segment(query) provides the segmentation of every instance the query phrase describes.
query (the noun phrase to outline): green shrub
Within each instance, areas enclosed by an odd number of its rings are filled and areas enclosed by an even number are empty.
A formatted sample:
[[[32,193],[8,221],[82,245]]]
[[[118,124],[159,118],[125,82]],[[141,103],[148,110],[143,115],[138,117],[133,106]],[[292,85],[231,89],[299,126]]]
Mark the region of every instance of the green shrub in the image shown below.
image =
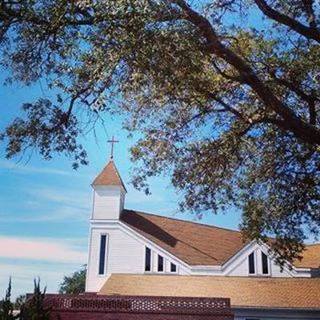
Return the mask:
[[[5,297],[4,299],[0,301],[0,320],[13,320],[18,318],[18,315],[15,316],[13,313],[14,309],[14,306],[12,302],[11,301],[11,279],[10,277],[8,287],[6,291]]]
[[[20,311],[20,315],[19,319],[22,320],[49,320],[50,318],[50,308],[46,308],[44,304],[44,301],[46,292],[46,288],[44,288],[43,292],[41,291],[40,284],[40,279],[36,280],[35,278],[34,283],[34,292],[31,298],[26,301],[21,307]]]
[[[60,285],[59,293],[62,294],[77,294],[84,293],[85,291],[86,270],[86,265],[84,265],[80,270],[75,272],[70,276],[65,276],[62,283]]]

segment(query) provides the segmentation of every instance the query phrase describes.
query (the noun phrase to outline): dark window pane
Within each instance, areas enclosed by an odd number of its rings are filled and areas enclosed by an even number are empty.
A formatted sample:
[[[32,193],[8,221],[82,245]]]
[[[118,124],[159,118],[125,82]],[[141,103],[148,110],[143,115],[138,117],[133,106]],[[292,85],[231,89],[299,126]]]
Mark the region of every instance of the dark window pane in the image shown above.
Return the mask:
[[[249,274],[255,274],[255,263],[254,252],[252,252],[249,256],[248,263],[249,261]]]
[[[266,254],[262,252],[262,272],[263,274],[267,274],[269,273],[268,266],[268,258]]]
[[[171,270],[170,268],[171,272],[176,272],[177,270],[177,269],[175,264],[171,263],[171,268],[170,266]]]
[[[99,275],[103,275],[105,272],[105,265],[106,247],[106,235],[101,235],[100,242],[100,247],[99,264]]]
[[[163,263],[163,257],[159,255],[158,256],[158,270],[159,272],[163,272],[164,269],[163,266],[164,268]]]
[[[145,271],[151,271],[151,252],[150,248],[146,247],[145,256]]]

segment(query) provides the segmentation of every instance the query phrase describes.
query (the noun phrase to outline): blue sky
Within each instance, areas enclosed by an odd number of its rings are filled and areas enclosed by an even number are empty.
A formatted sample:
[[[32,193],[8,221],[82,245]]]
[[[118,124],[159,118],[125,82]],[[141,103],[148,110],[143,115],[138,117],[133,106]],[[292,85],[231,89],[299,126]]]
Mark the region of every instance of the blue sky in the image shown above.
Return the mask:
[[[106,131],[99,127],[96,131],[96,139],[92,133],[81,139],[88,152],[90,164],[75,171],[71,167],[71,161],[58,155],[51,161],[42,160],[35,152],[29,160],[28,155],[22,159],[6,160],[4,146],[0,144],[0,293],[3,297],[10,275],[13,282],[13,297],[23,293],[32,291],[34,277],[40,277],[48,292],[55,292],[64,276],[78,270],[86,261],[87,253],[88,221],[91,210],[92,194],[90,184],[108,160],[110,146],[105,142],[114,134],[120,142],[115,147],[115,162],[128,188],[125,207],[183,219],[194,220],[194,215],[177,213],[179,196],[171,186],[169,177],[161,177],[150,180],[152,196],[147,196],[129,186],[131,164],[128,150],[135,140],[127,138],[126,132],[122,130],[121,119],[115,118],[106,120]],[[20,108],[22,103],[35,101],[37,97],[48,97],[40,81],[35,86],[27,88],[16,85],[8,87],[3,85],[4,74],[2,73],[0,89],[1,112],[0,131],[17,115],[21,115]],[[224,215],[214,216],[210,214],[204,216],[201,222],[227,227],[236,228],[239,222],[239,213],[234,210]]]

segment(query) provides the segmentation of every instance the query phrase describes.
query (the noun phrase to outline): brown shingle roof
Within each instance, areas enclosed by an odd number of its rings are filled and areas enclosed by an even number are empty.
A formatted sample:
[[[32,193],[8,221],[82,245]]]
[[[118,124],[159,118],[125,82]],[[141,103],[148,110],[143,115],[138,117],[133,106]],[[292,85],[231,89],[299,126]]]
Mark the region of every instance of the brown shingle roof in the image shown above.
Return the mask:
[[[301,261],[298,260],[293,263],[297,267],[316,268],[320,268],[320,245],[319,243],[317,244],[307,245],[303,253],[302,254],[303,257]]]
[[[98,294],[105,295],[129,295],[152,296],[170,296],[213,297],[221,297],[230,298],[232,307],[285,308],[320,309],[320,278],[260,278],[238,277],[191,276],[153,275],[134,275],[112,274],[101,289]]]
[[[217,227],[160,216],[129,210],[124,210],[121,220],[139,233],[180,259],[190,265],[222,265],[227,261],[248,243],[243,241],[241,232]],[[295,267],[312,268],[318,268],[320,265],[320,244],[315,245],[309,245],[303,253],[303,259],[294,263]]]
[[[247,243],[243,243],[241,232],[190,222],[128,210],[124,210],[121,220],[135,230],[150,240],[190,265],[221,265],[239,251]]]
[[[95,179],[92,184],[93,186],[102,185],[121,186],[126,190],[125,186],[117,169],[112,159],[111,159],[108,163],[100,173]]]

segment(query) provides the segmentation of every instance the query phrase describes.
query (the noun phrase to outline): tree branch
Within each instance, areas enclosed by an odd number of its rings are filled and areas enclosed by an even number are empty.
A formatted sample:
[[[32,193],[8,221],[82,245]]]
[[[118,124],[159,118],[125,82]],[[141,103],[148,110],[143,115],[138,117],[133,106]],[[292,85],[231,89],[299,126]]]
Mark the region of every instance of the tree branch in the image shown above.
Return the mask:
[[[238,76],[232,76],[226,73],[222,70],[221,69],[215,61],[212,61],[212,63],[214,67],[217,71],[220,74],[225,78],[230,80],[240,82],[238,83],[243,83],[244,81],[242,77]]]
[[[224,107],[226,111],[228,111],[232,113],[237,117],[245,122],[251,123],[250,122],[243,114],[242,114],[237,110],[225,102],[219,97],[214,94],[210,93],[208,96],[213,100],[214,100]]]
[[[254,0],[254,1],[259,8],[266,16],[275,21],[281,24],[285,25],[308,39],[312,39],[320,43],[320,34],[319,30],[316,29],[318,28],[310,27],[306,26],[294,19],[275,10],[267,4],[267,2],[263,0]]]
[[[222,43],[209,21],[204,17],[195,11],[183,0],[172,0],[172,2],[179,6],[183,11],[187,20],[199,29],[205,39],[206,39],[208,48],[211,52],[224,60],[231,65],[237,70],[244,80],[253,90],[266,106],[282,117],[285,122],[288,129],[298,138],[308,143],[318,145],[320,144],[320,131],[314,126],[304,121],[300,118],[286,105],[276,97],[268,86],[264,84],[262,80],[258,77],[251,67],[239,56],[233,51],[228,48]]]
[[[284,121],[279,119],[268,117],[263,117],[261,118],[250,122],[249,126],[244,130],[239,133],[239,136],[242,136],[248,133],[255,125],[265,123],[269,124],[273,124],[279,127],[284,130],[286,129],[286,125]]]
[[[228,110],[224,109],[211,109],[209,110],[205,110],[196,114],[192,117],[183,123],[182,124],[179,128],[179,130],[183,129],[185,127],[195,120],[200,119],[200,118],[205,116],[211,113],[215,113],[228,112]]]
[[[32,12],[30,11],[27,12],[21,9],[14,9],[12,8],[2,1],[1,2],[0,19],[16,19],[20,20],[24,19],[27,22],[37,25],[51,26],[53,21],[48,21],[41,18]],[[63,19],[67,25],[74,26],[92,25],[92,24],[101,20],[86,14],[82,13],[83,17],[81,20],[67,18],[64,14]]]
[[[308,21],[311,28],[316,29],[317,29],[317,24],[315,14],[313,8],[313,0],[302,0],[303,3],[308,17]]]
[[[270,71],[269,72],[271,76],[272,76],[275,81],[294,92],[303,100],[308,104],[309,110],[309,122],[311,125],[315,125],[317,120],[316,101],[320,102],[320,100],[314,93],[312,94],[308,94],[303,91],[299,86],[294,84],[293,82],[283,78],[278,78],[275,73],[276,72]]]

